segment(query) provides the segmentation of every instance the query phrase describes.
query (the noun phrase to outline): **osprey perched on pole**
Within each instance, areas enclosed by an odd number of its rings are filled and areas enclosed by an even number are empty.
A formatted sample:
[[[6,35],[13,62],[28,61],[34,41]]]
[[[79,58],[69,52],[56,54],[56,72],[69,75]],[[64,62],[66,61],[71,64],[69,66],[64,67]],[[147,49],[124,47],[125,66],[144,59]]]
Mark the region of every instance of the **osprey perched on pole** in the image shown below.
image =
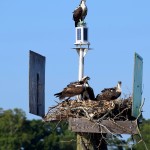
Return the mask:
[[[83,100],[85,96],[86,99],[90,98],[94,99],[94,93],[91,93],[91,91],[94,92],[91,89],[93,88],[89,87],[88,80],[89,80],[91,79],[87,76],[86,76],[82,78],[81,81],[72,82],[65,87],[61,92],[55,94],[53,95],[57,97],[61,100],[69,100],[70,98],[81,94],[82,96],[83,94],[83,98],[82,98]]]
[[[81,0],[80,5],[74,10],[73,15],[73,19],[75,22],[75,27],[77,27],[79,22],[83,22],[87,14],[87,7],[85,3],[86,3],[86,0]]]

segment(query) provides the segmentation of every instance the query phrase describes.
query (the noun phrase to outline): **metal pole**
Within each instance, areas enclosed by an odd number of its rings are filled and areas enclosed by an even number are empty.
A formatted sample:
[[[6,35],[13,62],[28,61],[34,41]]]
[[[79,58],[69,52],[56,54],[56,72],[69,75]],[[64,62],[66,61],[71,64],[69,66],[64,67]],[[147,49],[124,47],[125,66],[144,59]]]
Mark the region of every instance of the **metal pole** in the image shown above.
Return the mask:
[[[78,78],[79,82],[82,78],[84,74],[84,49],[82,48],[80,48],[79,51],[77,49],[79,56],[79,67]],[[83,150],[81,138],[80,134],[77,133],[77,150]],[[81,99],[81,95],[76,96],[79,98],[77,99]]]
[[[84,49],[82,48],[80,48],[79,53],[79,72],[78,76],[79,82],[81,80],[84,75]]]

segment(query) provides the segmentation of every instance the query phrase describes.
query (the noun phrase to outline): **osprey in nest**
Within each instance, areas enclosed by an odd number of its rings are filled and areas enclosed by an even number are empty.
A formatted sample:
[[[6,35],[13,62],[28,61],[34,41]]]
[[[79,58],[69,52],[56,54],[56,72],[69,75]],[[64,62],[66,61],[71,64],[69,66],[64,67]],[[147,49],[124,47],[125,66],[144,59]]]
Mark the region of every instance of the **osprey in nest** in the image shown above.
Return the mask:
[[[86,76],[82,78],[81,81],[72,82],[65,87],[61,92],[55,94],[53,95],[57,97],[61,100],[69,100],[70,98],[74,96],[81,95],[82,97],[82,99],[92,99],[94,100],[95,98],[93,90],[89,85],[88,83],[89,82],[87,81],[91,79],[87,76]]]
[[[121,83],[122,85],[121,81],[119,81],[116,87],[110,88],[104,88],[101,92],[101,93],[96,96],[96,100],[114,100],[118,98],[121,94]]]
[[[84,21],[85,18],[87,14],[87,7],[85,3],[86,3],[86,0],[81,0],[80,5],[74,10],[73,15],[73,19],[75,22],[75,27],[77,27],[78,23],[79,22]]]

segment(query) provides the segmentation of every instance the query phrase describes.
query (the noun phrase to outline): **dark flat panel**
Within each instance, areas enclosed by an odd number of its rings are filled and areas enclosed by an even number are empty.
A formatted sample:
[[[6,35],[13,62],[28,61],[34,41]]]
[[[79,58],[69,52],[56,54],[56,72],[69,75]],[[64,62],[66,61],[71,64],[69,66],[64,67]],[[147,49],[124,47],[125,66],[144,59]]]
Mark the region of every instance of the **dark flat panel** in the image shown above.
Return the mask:
[[[29,63],[29,112],[36,115],[40,116],[44,116],[45,114],[45,57],[32,51],[30,51],[29,58],[30,56]]]
[[[88,28],[84,28],[84,40],[87,41],[88,41]]]
[[[136,119],[137,118],[140,112],[139,110],[141,105],[142,97],[142,84],[143,68],[143,58],[139,55],[136,53],[135,52],[134,61],[134,69],[133,84],[133,98],[132,113],[132,117],[133,115]]]

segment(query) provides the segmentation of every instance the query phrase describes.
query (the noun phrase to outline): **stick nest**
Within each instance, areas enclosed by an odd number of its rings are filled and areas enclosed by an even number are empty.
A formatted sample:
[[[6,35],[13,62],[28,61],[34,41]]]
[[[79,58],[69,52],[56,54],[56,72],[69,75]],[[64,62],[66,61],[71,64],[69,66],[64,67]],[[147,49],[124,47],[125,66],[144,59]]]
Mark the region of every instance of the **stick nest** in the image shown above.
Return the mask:
[[[99,101],[87,100],[73,100],[63,101],[57,104],[56,106],[50,107],[49,108],[48,112],[43,119],[45,120],[43,121],[59,121],[68,119],[70,117],[75,118],[79,118],[83,117],[88,119],[89,120],[100,120],[106,119],[123,120],[131,120],[136,119],[131,116],[132,100],[132,99],[133,98],[129,97],[125,99],[118,99],[110,101],[104,100]]]

